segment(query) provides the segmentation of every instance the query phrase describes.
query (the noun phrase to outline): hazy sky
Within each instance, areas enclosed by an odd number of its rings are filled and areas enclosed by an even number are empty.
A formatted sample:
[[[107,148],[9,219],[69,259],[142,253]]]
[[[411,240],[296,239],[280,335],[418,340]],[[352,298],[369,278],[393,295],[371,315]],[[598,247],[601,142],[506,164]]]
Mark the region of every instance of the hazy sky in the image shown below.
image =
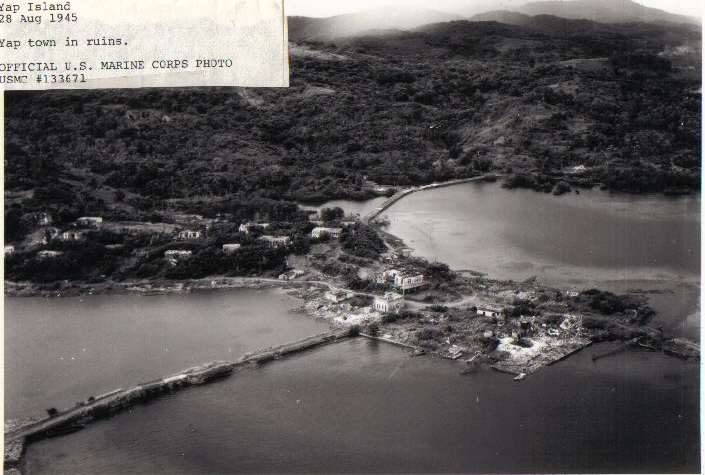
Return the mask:
[[[401,0],[284,0],[287,15],[297,15],[323,17],[376,8],[381,6],[402,5],[406,8],[422,7],[455,13],[463,13],[472,9],[474,5],[489,5],[490,7],[482,10],[502,9],[508,6],[525,4],[530,0]],[[656,8],[669,12],[699,17],[702,15],[703,4],[702,0],[638,0],[637,3]]]

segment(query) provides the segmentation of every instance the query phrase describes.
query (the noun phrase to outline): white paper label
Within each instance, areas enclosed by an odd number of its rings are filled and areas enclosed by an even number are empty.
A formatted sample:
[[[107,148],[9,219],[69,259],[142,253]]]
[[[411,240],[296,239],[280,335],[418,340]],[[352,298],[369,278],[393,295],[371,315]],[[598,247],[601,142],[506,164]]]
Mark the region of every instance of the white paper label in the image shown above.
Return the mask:
[[[286,26],[282,0],[72,0],[58,3],[40,2],[0,3],[0,88],[8,90],[128,88],[139,87],[224,86],[288,87],[288,62]]]

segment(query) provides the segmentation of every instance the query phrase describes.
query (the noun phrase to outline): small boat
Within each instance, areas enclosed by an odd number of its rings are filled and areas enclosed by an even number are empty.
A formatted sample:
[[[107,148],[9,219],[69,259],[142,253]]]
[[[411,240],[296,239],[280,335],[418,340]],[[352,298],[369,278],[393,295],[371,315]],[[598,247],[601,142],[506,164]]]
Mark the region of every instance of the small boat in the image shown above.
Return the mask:
[[[515,381],[519,381],[524,379],[527,376],[526,373],[522,373],[524,372],[520,373],[514,378]]]
[[[420,356],[425,354],[426,353],[424,349],[419,347],[417,347],[411,352],[412,356]]]
[[[65,435],[76,432],[85,428],[85,425],[81,424],[69,424],[71,425],[61,426],[45,430],[45,434],[49,437],[53,437]]]

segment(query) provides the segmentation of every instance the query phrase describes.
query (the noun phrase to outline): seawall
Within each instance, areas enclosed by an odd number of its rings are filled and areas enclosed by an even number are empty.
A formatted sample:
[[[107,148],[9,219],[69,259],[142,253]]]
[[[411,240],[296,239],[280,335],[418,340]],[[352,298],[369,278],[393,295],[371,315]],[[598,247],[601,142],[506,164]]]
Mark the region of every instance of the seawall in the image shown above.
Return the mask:
[[[74,407],[37,421],[33,421],[5,432],[4,437],[4,468],[16,467],[21,463],[27,443],[70,432],[92,421],[107,417],[139,403],[143,403],[167,393],[183,388],[205,384],[231,375],[235,370],[267,363],[280,358],[357,335],[353,330],[323,333],[292,342],[267,348],[246,354],[235,361],[217,361],[189,368],[183,371],[152,381],[139,384],[131,389],[118,389],[79,403]]]
[[[403,190],[395,194],[386,200],[378,207],[363,217],[362,221],[367,224],[395,203],[410,194],[417,192],[435,188],[439,188],[477,181],[484,181],[493,180],[497,178],[495,175],[490,176],[482,175],[480,176],[454,180],[415,187]]]

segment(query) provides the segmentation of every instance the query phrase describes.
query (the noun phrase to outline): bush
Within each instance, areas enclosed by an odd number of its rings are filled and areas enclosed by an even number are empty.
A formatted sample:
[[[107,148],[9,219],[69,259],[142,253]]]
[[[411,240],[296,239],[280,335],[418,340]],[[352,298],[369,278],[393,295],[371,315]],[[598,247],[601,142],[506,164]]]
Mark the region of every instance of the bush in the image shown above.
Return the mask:
[[[417,331],[416,334],[417,339],[421,341],[426,340],[436,340],[443,336],[443,332],[437,329],[433,328],[426,327]]]
[[[625,307],[623,299],[613,293],[604,291],[606,292],[600,292],[592,296],[590,303],[591,308],[598,311],[603,314],[608,315],[612,314],[612,313],[624,311]]]
[[[446,312],[448,311],[448,307],[443,305],[438,304],[434,304],[434,305],[429,306],[429,308],[431,311],[438,312]]]
[[[382,252],[386,251],[386,246],[383,240],[379,237],[374,229],[368,226],[359,223],[357,226],[343,229],[339,239],[343,250],[355,256],[371,258],[376,259]]]

